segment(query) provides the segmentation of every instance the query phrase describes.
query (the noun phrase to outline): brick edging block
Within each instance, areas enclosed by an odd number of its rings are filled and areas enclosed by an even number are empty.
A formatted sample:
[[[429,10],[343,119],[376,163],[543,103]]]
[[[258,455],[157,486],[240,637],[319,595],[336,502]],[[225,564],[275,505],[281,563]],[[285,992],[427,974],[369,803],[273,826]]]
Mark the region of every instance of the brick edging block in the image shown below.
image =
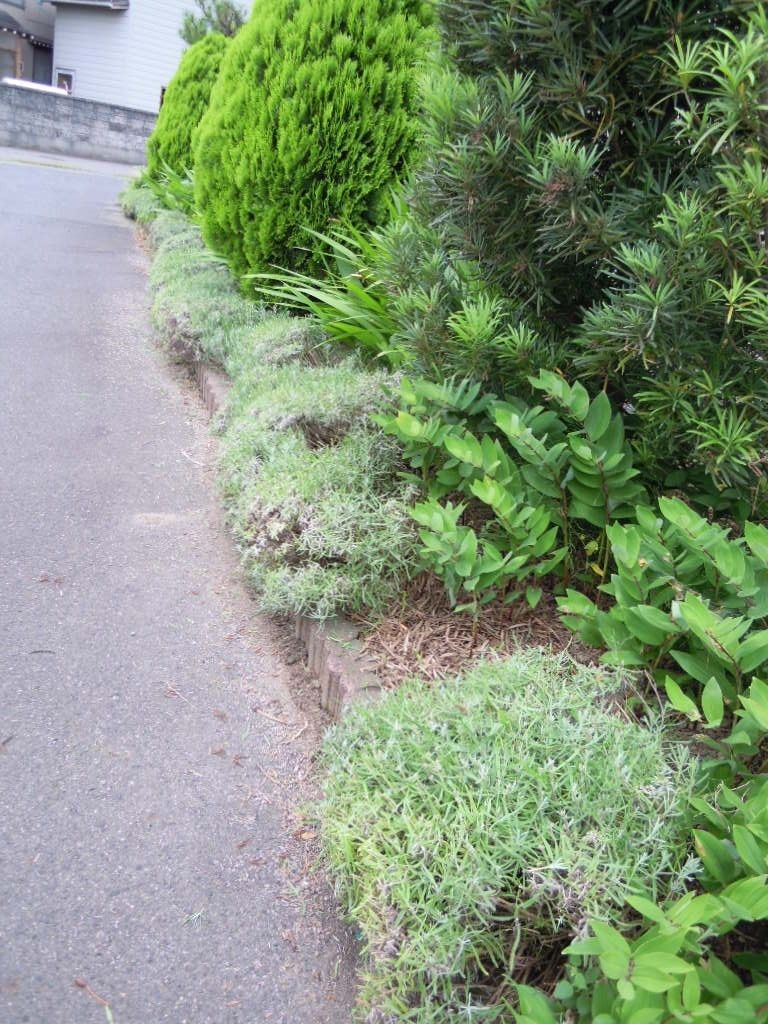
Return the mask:
[[[215,415],[223,408],[231,385],[229,380],[224,373],[201,361],[197,360],[193,363],[194,376],[203,402],[211,417]]]
[[[350,703],[356,700],[377,698],[383,693],[383,686],[373,670],[373,665],[365,655],[359,638],[360,628],[348,619],[337,617],[324,622],[298,615],[293,617],[295,636],[304,644],[309,672],[320,681],[321,705],[335,721],[340,720]],[[217,414],[224,406],[231,384],[226,375],[209,364],[196,360],[191,366],[203,402],[211,417]]]

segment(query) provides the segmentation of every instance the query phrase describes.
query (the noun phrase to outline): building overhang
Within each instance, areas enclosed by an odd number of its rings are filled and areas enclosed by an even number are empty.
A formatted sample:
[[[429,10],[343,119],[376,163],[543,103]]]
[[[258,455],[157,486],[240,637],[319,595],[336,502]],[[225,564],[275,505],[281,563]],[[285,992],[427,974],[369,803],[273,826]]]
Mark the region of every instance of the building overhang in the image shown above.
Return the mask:
[[[24,30],[18,22],[4,11],[0,13],[0,38],[4,35],[11,35],[25,40],[33,45],[48,49],[52,49],[53,45],[51,41],[40,38],[35,34]]]
[[[49,0],[56,6],[63,6],[68,7],[72,6],[83,7],[92,7],[118,11],[124,11],[129,9],[130,0]]]

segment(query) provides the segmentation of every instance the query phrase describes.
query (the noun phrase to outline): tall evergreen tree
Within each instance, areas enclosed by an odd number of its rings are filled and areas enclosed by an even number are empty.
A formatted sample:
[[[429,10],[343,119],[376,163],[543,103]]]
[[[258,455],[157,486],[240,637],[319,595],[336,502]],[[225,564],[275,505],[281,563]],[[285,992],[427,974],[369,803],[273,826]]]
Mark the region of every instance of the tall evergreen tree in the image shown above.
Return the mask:
[[[166,91],[163,104],[154,129],[147,146],[147,162],[150,175],[155,177],[162,172],[164,164],[180,175],[193,166],[192,147],[193,134],[208,107],[211,91],[216,80],[229,42],[226,37],[218,33],[208,33],[183,54],[178,68]]]
[[[257,0],[251,20],[232,42],[198,136],[195,163],[197,201],[202,212],[204,232],[209,243],[227,256],[236,273],[267,270],[271,265],[306,266],[315,240],[307,229],[324,232],[336,221],[359,226],[377,223],[383,215],[391,184],[405,172],[416,141],[417,73],[428,44],[429,5],[416,0]]]
[[[422,223],[434,226],[457,266],[473,260],[486,283],[507,301],[506,365],[522,369],[505,384],[524,387],[523,372],[543,364],[604,390],[625,409],[629,431],[647,473],[661,485],[681,485],[714,505],[761,491],[768,443],[768,381],[763,370],[768,352],[768,300],[764,230],[768,219],[767,121],[768,29],[764,9],[742,0],[620,0],[441,0],[440,23],[451,66],[435,77],[427,97],[428,158],[413,192]]]

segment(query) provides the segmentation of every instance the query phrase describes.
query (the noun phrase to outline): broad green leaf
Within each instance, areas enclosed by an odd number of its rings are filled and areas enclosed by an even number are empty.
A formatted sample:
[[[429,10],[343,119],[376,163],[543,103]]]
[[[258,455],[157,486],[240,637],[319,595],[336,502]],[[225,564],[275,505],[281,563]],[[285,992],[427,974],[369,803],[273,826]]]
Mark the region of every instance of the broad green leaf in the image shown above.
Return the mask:
[[[740,637],[749,627],[749,622],[739,617],[722,618],[708,607],[700,597],[690,592],[679,605],[679,610],[685,622],[694,633],[705,643],[707,647],[717,658],[730,665],[737,661]]]
[[[744,526],[744,535],[748,546],[754,555],[762,562],[765,567],[768,567],[768,528],[762,525],[750,522],[746,522]]]
[[[620,978],[617,982],[617,990],[622,999],[628,1002],[633,1000],[636,994],[635,989],[631,982],[624,978]]]
[[[619,952],[629,960],[631,952],[629,944],[622,934],[616,929],[602,921],[596,920],[591,920],[590,925],[595,936],[601,944],[603,951],[615,951]]]
[[[583,421],[587,415],[590,407],[589,393],[578,381],[572,385],[570,397],[567,404],[574,417],[579,421]]]
[[[698,974],[703,988],[708,992],[723,1000],[732,997],[743,989],[743,984],[740,978],[715,956],[710,956]]]
[[[693,970],[686,975],[683,983],[681,996],[683,1006],[686,1010],[690,1011],[696,1008],[699,1004],[701,1000],[701,986],[697,970]]]
[[[635,567],[639,557],[641,545],[641,533],[635,526],[623,526],[619,524],[614,524],[605,529],[615,559],[626,566]]]
[[[661,993],[667,991],[678,983],[675,977],[663,971],[653,967],[645,967],[638,964],[632,972],[632,981],[636,986],[644,991],[655,993]]]
[[[565,954],[575,956],[594,956],[601,952],[603,947],[600,941],[594,937],[590,937],[585,939],[577,939],[570,943],[564,950]]]
[[[698,924],[710,924],[722,910],[722,905],[716,897],[710,894],[703,894],[696,896],[688,894],[679,900],[666,912],[670,921],[686,929]]]
[[[680,632],[680,626],[661,610],[651,605],[640,604],[625,611],[625,621],[633,633],[646,644],[657,646],[661,645],[670,635]]]
[[[637,1010],[627,1020],[626,1024],[660,1024],[666,1016],[666,1012],[664,1007],[648,1007]]]
[[[715,1024],[757,1024],[760,1019],[755,1016],[752,1004],[746,999],[735,997],[727,1000],[719,1006],[711,1018]]]
[[[735,542],[724,540],[709,546],[709,553],[722,576],[738,586],[743,579],[746,566],[746,561],[743,551],[737,546]]]
[[[705,868],[712,877],[725,886],[735,878],[737,871],[733,858],[724,842],[718,839],[709,833],[701,830],[693,830],[694,842],[696,850]]]
[[[531,987],[517,984],[516,989],[521,1012],[529,1016],[538,1024],[556,1024],[556,1019],[551,1007],[551,1003],[543,993]]]
[[[627,648],[622,648],[620,649],[612,650],[602,655],[600,660],[603,664],[618,667],[642,667],[647,665],[647,659],[641,652]]]
[[[405,437],[413,439],[422,437],[424,433],[424,426],[422,422],[410,414],[404,411],[399,411],[395,421],[398,429]]]
[[[480,443],[471,433],[467,432],[461,438],[454,435],[448,435],[443,442],[445,447],[451,455],[463,462],[468,463],[477,469],[482,469],[484,463],[483,452]]]
[[[700,654],[694,655],[687,652],[672,650],[670,654],[685,672],[698,682],[705,686],[711,677],[715,674],[714,669],[718,664],[711,659]]]
[[[575,499],[570,503],[570,511],[573,518],[581,519],[598,528],[605,528],[607,521],[606,514],[602,509],[589,506]]]
[[[724,716],[724,702],[720,686],[715,678],[711,677],[707,682],[702,692],[701,701],[702,709],[708,725],[713,728],[720,725]]]
[[[675,954],[679,952],[685,942],[686,932],[684,928],[679,926],[674,926],[667,925],[661,930],[652,929],[636,941],[633,947],[634,955],[651,952],[669,954]]]
[[[599,961],[602,969],[607,978],[614,980],[618,980],[626,975],[629,968],[630,960],[629,956],[618,950],[612,950],[600,954]]]
[[[589,410],[584,421],[584,426],[588,435],[593,442],[598,441],[607,430],[611,420],[612,413],[611,404],[605,392],[601,391],[590,404]]]
[[[656,904],[652,901],[644,897],[636,895],[627,895],[626,902],[646,918],[649,920],[659,923],[666,921],[666,917],[664,911]]]
[[[740,857],[744,862],[754,873],[759,875],[768,871],[768,861],[766,857],[768,853],[768,848],[762,848],[752,833],[746,827],[736,824],[733,828],[733,840]]]
[[[669,522],[678,527],[686,533],[696,533],[705,529],[709,524],[685,502],[677,498],[661,497],[658,503],[661,513]]]
[[[693,721],[699,720],[701,716],[698,708],[693,700],[684,694],[678,683],[669,676],[665,676],[664,685],[669,701],[675,709],[688,717]]]
[[[691,965],[683,959],[675,955],[662,952],[644,952],[635,955],[634,961],[637,967],[660,970],[668,974],[685,974],[693,969]]]
[[[743,672],[750,673],[768,659],[768,629],[763,629],[750,634],[740,645],[737,656],[740,668]]]
[[[592,616],[597,610],[595,604],[585,595],[578,591],[569,588],[566,592],[566,596],[557,598],[557,604],[560,611],[574,615],[581,615]]]
[[[753,679],[748,692],[748,696],[739,697],[744,708],[761,728],[768,731],[768,685],[759,679]]]

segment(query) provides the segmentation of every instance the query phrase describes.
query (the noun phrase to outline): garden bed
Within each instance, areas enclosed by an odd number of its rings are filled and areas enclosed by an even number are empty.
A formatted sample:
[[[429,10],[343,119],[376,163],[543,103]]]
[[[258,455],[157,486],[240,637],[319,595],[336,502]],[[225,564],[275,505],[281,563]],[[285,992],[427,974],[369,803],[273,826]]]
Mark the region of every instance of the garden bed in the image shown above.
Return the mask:
[[[536,609],[531,609],[523,599],[508,605],[498,601],[485,607],[477,621],[470,614],[458,614],[451,607],[441,582],[427,572],[414,579],[397,604],[382,617],[371,622],[360,618],[362,647],[385,689],[394,689],[408,679],[419,678],[432,682],[463,673],[482,660],[512,654],[522,647],[544,647],[556,652],[567,652],[574,660],[584,664],[596,663],[600,653],[583,644],[560,621],[552,594],[545,594]]]

